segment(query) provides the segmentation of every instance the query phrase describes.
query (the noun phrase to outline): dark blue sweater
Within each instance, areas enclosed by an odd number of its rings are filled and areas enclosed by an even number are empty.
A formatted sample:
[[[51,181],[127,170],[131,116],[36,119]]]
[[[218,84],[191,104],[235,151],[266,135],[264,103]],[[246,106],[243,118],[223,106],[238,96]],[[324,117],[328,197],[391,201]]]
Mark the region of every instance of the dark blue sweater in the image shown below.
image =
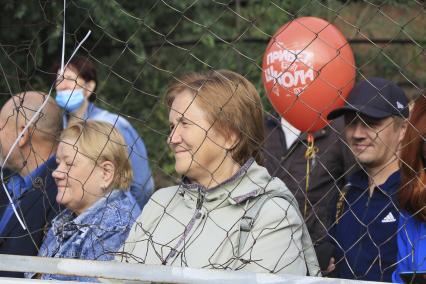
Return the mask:
[[[387,179],[385,183],[375,188],[371,197],[369,196],[368,177],[362,170],[350,176],[343,212],[334,228],[333,234],[335,238],[337,250],[336,255],[336,260],[338,272],[340,278],[376,281],[386,281],[390,282],[392,279],[392,273],[395,268],[397,255],[397,241],[398,219],[399,213],[397,207],[396,195],[401,182],[400,171],[394,173]]]

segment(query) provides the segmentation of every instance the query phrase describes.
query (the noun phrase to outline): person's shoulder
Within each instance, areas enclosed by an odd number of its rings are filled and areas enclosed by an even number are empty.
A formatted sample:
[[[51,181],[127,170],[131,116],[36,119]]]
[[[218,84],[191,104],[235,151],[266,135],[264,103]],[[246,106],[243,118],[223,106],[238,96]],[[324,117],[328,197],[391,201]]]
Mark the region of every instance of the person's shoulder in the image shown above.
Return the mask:
[[[136,134],[136,131],[134,127],[132,125],[127,119],[120,115],[118,115],[117,123],[117,127],[121,129],[125,129],[127,131],[135,132]]]
[[[300,223],[297,202],[294,196],[287,187],[283,181],[275,177],[271,178],[270,182],[267,187],[267,191],[253,199],[252,206],[255,206],[255,203],[262,202],[261,199],[263,199],[263,203],[259,211],[259,218],[264,220],[262,223],[283,222],[283,218],[289,218],[296,222]]]
[[[182,206],[183,198],[179,190],[179,186],[173,186],[165,188],[159,189],[153,193],[147,204],[144,207],[142,212],[138,218],[137,217],[136,223],[140,225],[136,226],[141,229],[143,225],[144,231],[151,227],[158,222],[160,222],[163,215],[164,215],[165,211],[169,211],[171,207],[175,208],[175,206]]]
[[[113,125],[119,129],[121,131],[135,131],[135,130],[128,120],[126,118],[119,114],[117,114],[101,108],[97,106],[93,106],[92,116],[90,114],[89,119],[104,121],[109,123]]]
[[[141,210],[132,196],[125,191],[117,190],[113,190],[111,194],[107,196],[104,203],[89,212],[91,216],[86,216],[85,220],[89,220],[96,232],[97,231],[116,230],[114,231],[124,230],[133,223],[136,218],[140,215]]]
[[[424,230],[426,234],[426,223],[423,221],[417,218],[416,216],[409,212],[405,210],[401,210],[399,211],[400,217],[400,224],[411,231],[422,230]]]
[[[150,199],[151,202],[151,200],[153,201],[160,204],[167,203],[174,198],[177,198],[175,197],[179,196],[179,192],[180,186],[178,185],[168,187],[159,189],[154,192]]]
[[[286,197],[282,199],[294,199],[294,196],[289,189],[284,181],[277,177],[273,177],[269,175],[269,172],[266,177],[267,181],[268,181],[264,193],[270,196],[284,197]]]
[[[256,222],[254,226],[260,229],[265,228],[269,228],[273,230],[283,227],[292,226],[298,226],[302,225],[303,221],[296,205],[285,198],[279,196],[275,196],[265,201],[265,202],[260,209]]]
[[[118,197],[116,200],[116,204],[115,208],[119,208],[117,209],[122,212],[126,212],[128,216],[127,218],[134,219],[138,217],[141,212],[141,210],[136,200],[132,194],[128,191],[126,191],[118,190]]]

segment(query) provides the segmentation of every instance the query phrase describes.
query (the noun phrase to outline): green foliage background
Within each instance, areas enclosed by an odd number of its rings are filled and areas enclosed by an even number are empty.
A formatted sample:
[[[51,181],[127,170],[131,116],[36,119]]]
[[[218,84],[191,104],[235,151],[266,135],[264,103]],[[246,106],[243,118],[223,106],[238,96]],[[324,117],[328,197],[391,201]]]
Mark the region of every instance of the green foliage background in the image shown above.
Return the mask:
[[[172,1],[146,0],[142,1],[76,0],[66,2],[66,59],[89,30],[93,32],[78,53],[90,57],[96,64],[99,75],[98,98],[97,105],[125,115],[138,130],[145,141],[158,188],[173,182],[173,159],[167,147],[168,122],[167,113],[161,98],[167,85],[174,78],[191,71],[225,68],[239,72],[253,82],[261,94],[267,111],[272,110],[264,94],[261,79],[261,59],[267,43],[276,30],[289,20],[302,16],[315,16],[324,18],[336,25],[350,41],[355,54],[359,77],[382,76],[394,80],[403,86],[412,97],[422,93],[426,80],[425,56],[426,26],[424,1],[313,1],[285,0],[267,1],[245,0],[225,1],[192,0]],[[60,60],[62,45],[63,1],[45,0],[2,0],[2,11],[0,37],[0,103],[6,101],[12,94],[28,90],[40,90],[48,92],[55,78],[51,66]]]

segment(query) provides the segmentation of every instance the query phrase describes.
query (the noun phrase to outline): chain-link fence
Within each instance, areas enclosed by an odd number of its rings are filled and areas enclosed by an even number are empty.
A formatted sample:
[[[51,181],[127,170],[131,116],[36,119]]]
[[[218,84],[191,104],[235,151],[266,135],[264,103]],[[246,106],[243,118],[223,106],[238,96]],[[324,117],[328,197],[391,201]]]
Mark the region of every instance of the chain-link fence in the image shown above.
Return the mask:
[[[259,280],[265,273],[380,281],[402,281],[412,273],[426,270],[425,118],[424,89],[426,80],[425,57],[425,3],[420,1],[106,1],[4,1],[0,45],[1,96],[0,135],[2,165],[2,189],[0,195],[0,254],[7,254],[110,261],[126,263],[225,270],[244,282],[242,271]],[[17,263],[15,269],[7,266],[0,276],[92,281],[101,274],[71,271],[81,276],[60,275],[64,269],[24,269]],[[323,35],[334,26],[345,36],[337,45]],[[347,108],[331,113],[327,126],[315,127],[310,115],[323,122],[340,101]],[[313,27],[301,17],[323,18],[325,25]],[[126,278],[157,281],[171,281],[174,273],[164,270],[165,278]],[[289,26],[278,29],[293,20],[300,25],[292,35]],[[279,73],[265,65],[266,59],[278,64]],[[263,57],[273,44],[279,53]],[[332,56],[325,55],[317,43],[331,51]],[[196,278],[176,278],[183,282],[197,282]],[[310,34],[304,43],[299,41],[303,33]],[[354,62],[344,55],[354,53]],[[299,67],[308,73],[296,73]],[[310,127],[299,127],[299,121]]]

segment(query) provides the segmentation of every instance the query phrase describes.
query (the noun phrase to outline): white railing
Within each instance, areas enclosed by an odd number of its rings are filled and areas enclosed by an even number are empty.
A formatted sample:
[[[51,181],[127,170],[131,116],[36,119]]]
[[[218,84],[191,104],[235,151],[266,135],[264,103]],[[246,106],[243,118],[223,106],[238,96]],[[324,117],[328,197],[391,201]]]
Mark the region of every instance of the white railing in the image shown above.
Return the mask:
[[[29,272],[68,275],[74,275],[104,279],[107,282],[133,282],[188,283],[198,283],[202,284],[225,283],[245,284],[258,283],[263,284],[286,283],[292,284],[301,283],[325,284],[362,283],[373,283],[375,282],[357,281],[342,279],[335,279],[315,277],[309,277],[289,275],[283,275],[237,271],[229,271],[206,269],[174,267],[170,266],[133,264],[114,262],[56,258],[47,258],[27,256],[5,255],[0,255],[0,271]],[[24,279],[0,278],[0,282],[5,283],[27,283],[32,282],[42,283],[46,281]]]

